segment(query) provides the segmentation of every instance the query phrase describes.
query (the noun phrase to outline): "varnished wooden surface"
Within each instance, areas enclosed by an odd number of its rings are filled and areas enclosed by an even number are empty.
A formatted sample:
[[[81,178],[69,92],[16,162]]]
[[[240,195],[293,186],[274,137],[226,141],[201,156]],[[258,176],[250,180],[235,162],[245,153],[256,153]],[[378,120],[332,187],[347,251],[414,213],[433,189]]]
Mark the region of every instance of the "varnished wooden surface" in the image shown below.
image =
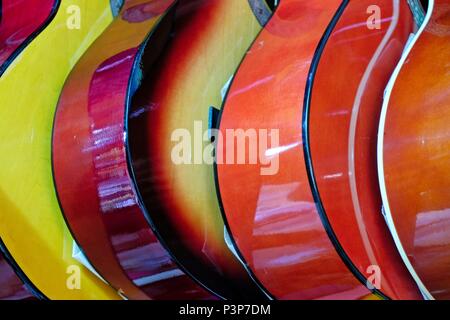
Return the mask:
[[[420,293],[397,251],[381,212],[381,196],[379,192],[376,160],[378,121],[381,110],[384,90],[393,71],[399,61],[409,36],[417,29],[409,6],[406,1],[394,0],[362,0],[350,2],[331,35],[321,56],[314,82],[309,115],[309,134],[313,169],[321,201],[326,215],[341,245],[360,272],[372,281],[387,296],[393,299],[422,299]],[[368,28],[367,23],[369,15],[366,8],[375,5],[381,8],[379,20],[372,21],[379,24],[379,28]],[[375,280],[378,275],[379,282]]]
[[[0,37],[0,70],[5,68],[4,64],[14,57],[27,43],[33,39],[36,35],[55,15],[59,5],[59,0],[3,0],[1,4]]]
[[[62,0],[60,8],[56,16],[45,30],[29,45],[0,78],[0,94],[2,102],[0,113],[0,155],[0,236],[20,268],[44,295],[52,299],[115,299],[119,298],[113,290],[79,263],[72,256],[73,240],[66,226],[59,208],[53,183],[51,163],[51,137],[54,113],[61,89],[71,69],[85,50],[112,20],[109,0]],[[68,19],[72,16],[68,12],[69,6],[75,6],[80,9],[81,21],[80,29],[72,29],[68,27]],[[72,287],[78,283],[72,277],[79,275],[80,289]]]
[[[155,55],[160,52],[169,35],[174,13],[174,0],[126,0],[118,16],[88,50],[71,73],[60,98],[55,119],[53,145],[53,161],[56,186],[64,214],[76,239],[97,271],[110,283],[130,299],[184,299],[188,300],[210,298],[211,294],[197,284],[178,268],[151,229],[138,202],[137,197],[128,168],[124,137],[124,126],[128,95],[132,94],[129,84],[134,73],[139,72],[142,60],[139,54],[147,40],[146,51]]]
[[[171,138],[176,129],[186,130],[193,138],[196,124],[204,127],[201,136],[208,128],[208,115],[210,107],[220,108],[222,102],[221,91],[235,71],[248,48],[261,28],[247,0],[203,0],[187,1],[183,0],[178,8],[173,38],[136,95],[130,112],[129,125],[129,135],[131,158],[139,188],[149,215],[159,233],[165,240],[171,252],[190,273],[219,295],[226,298],[264,298],[258,287],[252,282],[244,268],[228,247],[224,238],[224,226],[215,190],[212,164],[206,162],[176,165],[172,160],[172,150],[176,143]],[[202,140],[202,135],[196,144],[206,146],[210,143]]]
[[[220,124],[220,130],[233,129],[279,129],[279,145],[270,147],[270,157],[279,157],[279,169],[272,175],[261,175],[261,160],[255,165],[217,164],[217,175],[223,207],[230,229],[238,248],[253,272],[268,291],[275,297],[281,299],[358,299],[370,297],[370,291],[358,281],[342,261],[325,230],[315,204],[308,179],[303,150],[302,119],[304,95],[312,60],[322,36],[341,5],[343,1],[330,1],[324,2],[283,0],[272,18],[247,54],[232,84],[225,103]],[[217,152],[230,152],[219,139]],[[268,161],[267,150],[258,150],[267,155],[263,160]]]
[[[4,258],[2,254],[0,254],[0,300],[27,300],[34,299],[34,297],[30,290],[23,283],[16,274],[11,266],[7,262]]]
[[[435,0],[432,10],[431,19],[413,47],[402,66],[387,100],[384,119],[380,128],[380,175],[383,177],[381,187],[385,195],[383,201],[390,224],[406,263],[410,264],[412,272],[427,290],[430,295],[437,299],[450,299],[450,278],[447,273],[450,262],[450,234],[448,230],[450,223],[450,68],[449,60],[450,52],[450,4],[445,0]]]

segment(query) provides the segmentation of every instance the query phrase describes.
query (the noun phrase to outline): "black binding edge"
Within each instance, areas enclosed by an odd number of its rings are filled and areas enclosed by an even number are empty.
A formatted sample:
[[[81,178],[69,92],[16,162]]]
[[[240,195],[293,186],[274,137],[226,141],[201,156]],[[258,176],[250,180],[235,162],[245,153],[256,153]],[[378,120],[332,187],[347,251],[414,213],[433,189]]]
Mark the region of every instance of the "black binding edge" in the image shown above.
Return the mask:
[[[320,41],[315,53],[309,73],[307,83],[303,107],[303,112],[302,129],[304,154],[308,177],[316,206],[323,225],[335,249],[347,267],[358,280],[367,288],[367,280],[359,271],[347,255],[338,241],[336,235],[332,229],[321,202],[317,187],[312,166],[311,155],[309,141],[309,112],[312,89],[314,79],[320,59],[326,44],[338,22],[345,10],[350,0],[343,0],[340,6],[332,19]],[[269,298],[276,299],[264,286],[255,275],[242,254],[235,240],[228,222],[223,205],[220,190],[220,184],[218,180],[217,163],[214,161],[214,178],[216,186],[216,191],[225,226],[230,236],[230,240],[238,256],[242,261],[247,271],[252,278]],[[219,127],[224,110],[225,102],[234,81],[234,77],[228,88],[217,122]],[[384,299],[390,299],[377,289],[370,289],[371,292]]]
[[[275,298],[265,287],[256,276],[241,252],[236,242],[231,230],[224,208],[220,190],[220,185],[218,177],[218,170],[216,158],[216,152],[215,154],[215,159],[213,164],[213,168],[215,189],[216,194],[223,222],[226,230],[225,230],[228,234],[230,243],[232,246],[235,254],[240,261],[249,276],[259,288],[264,295],[270,300],[275,300]],[[217,116],[216,122],[216,126],[219,130],[223,113],[225,109],[226,102],[232,86],[234,82],[236,74],[237,74],[247,55],[246,53],[241,60],[237,68],[235,73],[232,77],[225,94],[223,98],[222,105]],[[258,40],[260,35],[264,30],[266,24],[268,24],[273,16],[276,12],[279,6],[279,4],[272,13],[272,16],[267,20],[265,25],[262,26],[263,27],[250,45],[249,49],[250,51],[253,46]]]
[[[2,255],[18,277],[23,283],[30,293],[40,300],[49,300],[49,298],[42,293],[32,282],[23,271],[19,266],[13,257],[8,250],[4,242],[0,238],[0,251]]]
[[[55,17],[60,7],[61,0],[55,0],[51,11],[49,15],[43,24],[32,33],[8,58],[0,67],[0,78],[3,74],[18,56],[19,54],[25,50],[27,46],[45,30]],[[35,286],[18,264],[7,248],[5,244],[0,237],[0,252],[4,257],[6,261],[11,267],[20,280],[21,280],[29,291],[37,298],[41,300],[49,300],[49,298]],[[1,12],[1,16],[4,14]]]
[[[309,114],[311,106],[312,94],[316,72],[322,55],[328,41],[339,20],[343,14],[350,0],[344,0],[332,20],[321,39],[314,55],[308,75],[303,106],[302,134],[303,138],[303,149],[308,178],[315,204],[321,220],[330,240],[344,263],[357,279],[371,292],[381,298],[388,300],[391,299],[376,288],[369,288],[365,277],[354,264],[340,243],[334,231],[328,218],[322,202],[316,181],[312,160],[309,132]]]
[[[128,136],[126,133],[125,143],[127,155],[128,170],[133,181],[133,187],[138,198],[138,202],[144,215],[152,230],[164,248],[183,272],[184,272],[203,288],[223,300],[228,300],[214,292],[203,284],[187,270],[173,254],[167,245],[163,237],[161,236],[144,204],[143,198],[138,188],[134,169],[132,163],[132,159]],[[222,204],[218,187],[218,182],[216,178],[216,162],[214,162],[214,178],[220,211],[226,228],[228,233],[230,229],[228,225]],[[261,291],[263,295],[265,295],[269,298],[273,299],[263,287],[257,278],[253,274],[246,263],[243,263],[244,268],[251,279]],[[125,132],[128,133],[129,117],[129,113],[133,96],[131,90],[129,91],[127,97],[125,119],[124,128]],[[230,232],[229,234],[234,248],[238,254],[239,259],[244,262],[243,258],[238,250],[233,238],[232,237]],[[217,121],[217,127],[219,127],[223,108],[218,112]],[[264,29],[263,27],[248,48],[250,49],[257,40],[259,35]],[[140,49],[142,55],[148,43],[144,43]],[[139,59],[135,59],[136,67],[132,69],[139,68]],[[245,54],[236,70],[237,71],[245,58],[246,54]],[[130,78],[130,90],[131,88],[134,75]],[[227,96],[231,86],[231,82],[227,90],[225,97]],[[223,99],[223,105],[226,99]],[[266,23],[271,20],[269,19]]]
[[[129,80],[125,105],[124,120],[123,126],[124,124],[125,139],[124,144],[125,148],[128,171],[131,179],[130,183],[137,198],[137,204],[141,210],[150,228],[153,232],[166,253],[181,271],[194,281],[197,285],[213,295],[223,300],[227,300],[224,297],[214,292],[209,288],[205,286],[202,282],[189,272],[179,260],[174,256],[166,242],[157,229],[149,212],[144,204],[143,198],[138,187],[135,172],[132,163],[132,159],[128,133],[129,121],[129,116],[133,98],[136,90],[140,87],[141,83],[140,82],[138,87],[134,87],[136,79],[139,79],[139,73],[141,70],[141,62],[152,36],[159,28],[155,28],[148,36],[146,40],[139,46],[139,51],[135,58],[131,74]],[[175,12],[179,1],[176,0],[170,11],[172,14],[172,28],[173,26],[173,21],[175,18]],[[169,14],[168,11],[165,18],[168,18]]]
[[[126,99],[124,109],[124,124],[125,140],[124,144],[126,151],[126,158],[128,170],[131,179],[130,183],[138,200],[137,203],[148,223],[158,240],[170,257],[180,269],[203,288],[215,296],[219,296],[207,288],[187,272],[171,253],[159,234],[143,204],[142,198],[137,187],[135,176],[131,162],[131,158],[129,149],[128,134],[128,121],[129,111],[134,93],[138,87],[134,86],[137,78],[139,78],[139,72],[141,69],[141,62],[145,51],[149,45],[154,34],[158,32],[161,24],[165,19],[174,18],[176,8],[178,4],[178,0],[174,0],[174,2],[162,16],[155,26],[147,35],[138,47],[138,51],[134,58],[133,65],[129,77],[127,88]],[[87,254],[78,241],[75,233],[65,215],[63,207],[59,197],[55,179],[53,157],[53,142],[52,145],[52,171],[53,179],[56,195],[63,218],[74,241],[77,245],[79,249],[93,268],[107,283],[112,288],[125,298],[129,298],[118,288],[114,287],[91,262]],[[57,112],[56,112],[53,120],[52,139],[53,139]],[[144,286],[138,286],[130,279],[131,283],[141,290]],[[118,265],[121,266],[119,260]],[[128,279],[129,277],[125,274]]]
[[[13,62],[20,54],[38,35],[44,31],[53,20],[56,15],[58,11],[60,6],[61,0],[54,0],[54,4],[52,8],[51,12],[43,24],[27,37],[25,41],[17,48],[13,52],[5,61],[0,67],[0,77]]]
[[[95,39],[81,56],[68,75],[64,82],[58,99],[53,117],[51,137],[51,168],[52,178],[55,194],[60,210],[61,215],[74,243],[76,244],[79,250],[96,273],[105,281],[107,285],[117,292],[117,294],[126,299],[128,298],[121,289],[114,286],[109,282],[91,261],[91,260],[77,238],[76,233],[72,228],[70,222],[65,213],[63,204],[60,198],[56,180],[54,161],[54,145],[56,121],[58,113],[59,106],[62,96],[63,91],[67,84],[78,63],[89,51],[91,47],[108,29],[113,22],[117,19],[124,4],[123,0],[117,0],[116,3],[120,3],[120,10],[116,13],[113,7],[113,0],[110,0],[110,10],[113,18],[109,25],[105,28],[99,36]],[[80,263],[85,268],[87,267]],[[94,274],[97,278],[99,277]],[[121,264],[117,261],[119,265]]]

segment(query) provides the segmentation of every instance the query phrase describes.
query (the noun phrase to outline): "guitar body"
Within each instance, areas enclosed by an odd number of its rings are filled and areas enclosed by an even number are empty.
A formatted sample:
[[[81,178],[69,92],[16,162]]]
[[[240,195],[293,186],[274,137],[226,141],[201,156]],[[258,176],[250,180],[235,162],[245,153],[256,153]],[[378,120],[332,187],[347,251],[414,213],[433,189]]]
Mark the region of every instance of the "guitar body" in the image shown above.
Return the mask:
[[[267,143],[258,147],[260,156],[255,164],[250,164],[250,147],[245,147],[246,163],[237,163],[236,155],[244,147],[231,144],[230,138],[218,140],[216,154],[223,154],[222,161],[217,157],[216,175],[224,212],[237,249],[266,290],[277,299],[361,299],[370,295],[370,291],[358,281],[342,261],[329,238],[317,210],[308,180],[308,175],[303,154],[302,121],[303,103],[310,67],[321,38],[337,12],[346,6],[346,2],[338,1],[319,2],[284,0],[280,4],[273,16],[244,59],[231,85],[223,107],[219,127],[223,137],[232,129],[255,130],[259,135],[266,129]],[[279,161],[265,165],[276,157]]]
[[[430,19],[426,21],[423,32],[419,34],[412,48],[392,78],[390,89],[386,96],[379,132],[379,170],[384,209],[389,226],[405,263],[424,293],[429,298],[450,299],[450,278],[447,273],[450,262],[450,235],[448,231],[450,223],[450,85],[450,67],[449,63],[450,45],[450,4],[445,0],[430,1]]]
[[[72,232],[88,258],[99,274],[129,299],[183,299],[187,300],[211,298],[210,294],[191,279],[175,264],[150,227],[141,208],[131,175],[128,170],[124,136],[124,127],[127,104],[139,80],[142,64],[152,64],[152,59],[160,52],[169,36],[174,9],[172,0],[126,0],[118,16],[88,50],[73,70],[61,94],[55,119],[53,142],[53,164],[57,191],[64,214]]]
[[[236,70],[246,51],[262,27],[252,10],[265,1],[221,0],[207,0],[185,1],[180,2],[174,27],[174,35],[134,98],[128,121],[131,161],[140,193],[153,224],[172,254],[189,272],[193,277],[198,279],[221,298],[266,298],[259,288],[252,280],[243,266],[227,245],[224,233],[224,225],[215,191],[211,151],[203,159],[203,147],[212,146],[203,136],[208,127],[210,106],[219,108],[222,103],[221,91]],[[179,163],[172,158],[174,146],[178,143],[172,137],[179,130],[196,139],[196,146],[200,153],[192,157],[193,163]],[[264,15],[257,17],[264,20]]]
[[[0,78],[0,95],[2,99],[2,107],[0,111],[0,135],[3,139],[0,148],[0,237],[20,270],[40,291],[46,297],[52,299],[120,299],[116,292],[72,257],[73,241],[59,208],[58,200],[54,188],[51,161],[51,144],[53,119],[60,92],[71,69],[84,51],[112,20],[111,8],[109,0],[62,0],[57,14],[44,31],[39,34],[21,53],[19,64],[16,58]],[[80,29],[72,29],[67,26],[68,17],[73,17],[68,12],[69,6],[78,6],[82,18]]]
[[[3,257],[4,256],[0,255],[0,300],[31,300],[35,299],[34,296],[28,288],[24,284],[15,272],[14,270]]]
[[[59,0],[6,0],[1,3],[0,14],[0,75],[4,72],[14,59],[39,32],[42,31],[55,15],[59,6]],[[0,300],[22,300],[34,299],[33,293],[28,289],[9,263],[0,254]],[[35,295],[41,295],[37,291]],[[28,286],[33,286],[29,282]]]
[[[44,29],[47,24],[52,20],[58,9],[61,0],[3,0],[1,4],[0,35],[0,73],[3,73],[7,66],[35,36]]]
[[[395,67],[399,61],[409,36],[417,29],[410,8],[406,1],[393,0],[363,1],[350,2],[333,31],[322,53],[314,79],[308,113],[308,130],[313,176],[317,187],[315,191],[319,199],[324,213],[342,248],[362,275],[372,276],[372,285],[378,285],[381,292],[391,299],[421,299],[420,293],[397,251],[381,212],[382,207],[378,184],[376,155],[378,127],[384,90]],[[381,8],[381,15],[378,22],[379,26],[373,25],[369,29],[367,8],[374,5]]]

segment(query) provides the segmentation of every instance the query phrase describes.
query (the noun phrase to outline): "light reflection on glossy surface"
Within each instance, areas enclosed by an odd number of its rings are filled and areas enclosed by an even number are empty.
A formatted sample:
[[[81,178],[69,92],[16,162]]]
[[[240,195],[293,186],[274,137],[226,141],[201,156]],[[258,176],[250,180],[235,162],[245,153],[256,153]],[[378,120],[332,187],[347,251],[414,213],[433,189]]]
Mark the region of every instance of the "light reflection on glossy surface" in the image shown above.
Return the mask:
[[[37,31],[50,19],[51,15],[55,13],[58,2],[58,0],[3,0],[1,4],[0,37],[0,67],[4,64],[19,47],[32,38]]]
[[[449,60],[450,52],[450,4],[445,0],[436,0],[430,21],[407,58],[394,84],[387,107],[386,121],[384,126],[383,159],[386,199],[384,204],[393,220],[396,234],[401,242],[402,250],[418,276],[432,296],[437,299],[450,299],[450,280],[448,269],[450,262],[450,235],[448,227],[450,220],[449,210],[450,206],[450,68]]]
[[[112,20],[109,0],[62,0],[60,8],[55,17],[45,29],[28,45],[0,78],[0,93],[2,106],[0,110],[0,135],[2,139],[0,145],[0,236],[11,255],[30,281],[49,299],[120,299],[116,292],[79,263],[72,255],[73,240],[61,214],[54,188],[51,163],[51,141],[53,118],[60,91],[71,69],[83,53]],[[80,8],[84,27],[75,31],[67,28],[67,8],[73,4]],[[72,290],[67,284],[67,270],[73,270],[79,268],[82,285],[79,290]]]
[[[381,212],[381,197],[378,187],[376,155],[378,126],[384,89],[399,59],[410,34],[416,28],[408,5],[405,1],[393,0],[363,0],[349,4],[327,43],[321,58],[315,78],[310,113],[310,140],[314,172],[323,206],[333,229],[345,251],[361,273],[369,277],[368,268],[375,264],[381,271],[381,291],[389,297],[395,299],[421,299],[420,294],[395,247]],[[367,7],[374,4],[380,6],[382,15],[380,29],[367,29]]]
[[[159,28],[150,39],[148,46],[156,54],[166,41],[173,16],[173,9],[166,13],[174,2],[170,0],[127,0],[119,15],[104,33],[93,45],[76,66],[64,88],[58,107],[55,123],[53,146],[53,159],[56,185],[63,212],[75,237],[90,261],[101,275],[118,290],[131,299],[192,299],[211,298],[211,294],[197,284],[178,268],[152,231],[139,204],[129,171],[126,155],[124,128],[127,96],[129,84],[139,47],[154,28]],[[142,58],[147,63],[151,63],[151,54]]]
[[[240,251],[253,272],[265,288],[275,297],[281,299],[358,299],[369,295],[370,291],[358,281],[344,264],[329,239],[316,208],[308,180],[303,153],[302,128],[302,108],[307,77],[316,48],[326,28],[342,1],[313,2],[309,1],[283,0],[272,19],[259,36],[243,62],[233,82],[224,107],[220,125],[222,131],[229,128],[280,129],[280,146],[271,149],[270,156],[279,156],[279,171],[273,176],[260,176],[261,165],[243,165],[217,164],[217,177],[224,209],[231,232]],[[223,143],[218,142],[218,150],[224,148]]]
[[[7,61],[11,62],[13,54],[18,51],[19,47],[25,45],[26,40],[31,40],[35,34],[50,18],[56,11],[57,0],[4,0],[1,4],[0,35],[0,70],[4,70],[7,66]],[[19,300],[32,298],[32,295],[0,254],[0,299],[8,299]]]
[[[137,183],[147,209],[159,234],[165,239],[171,252],[193,276],[200,279],[215,292],[228,299],[237,298],[253,299],[265,297],[227,245],[225,240],[224,227],[214,184],[213,166],[205,161],[187,164],[175,164],[172,158],[174,146],[178,143],[173,138],[174,133],[185,130],[195,139],[196,124],[200,123],[204,132],[208,127],[210,106],[220,108],[222,103],[221,92],[237,68],[242,58],[261,28],[247,0],[182,0],[178,8],[171,40],[136,94],[130,113],[129,126],[130,152]],[[197,141],[193,144],[203,147],[211,146],[210,141]],[[197,158],[193,150],[191,159]]]

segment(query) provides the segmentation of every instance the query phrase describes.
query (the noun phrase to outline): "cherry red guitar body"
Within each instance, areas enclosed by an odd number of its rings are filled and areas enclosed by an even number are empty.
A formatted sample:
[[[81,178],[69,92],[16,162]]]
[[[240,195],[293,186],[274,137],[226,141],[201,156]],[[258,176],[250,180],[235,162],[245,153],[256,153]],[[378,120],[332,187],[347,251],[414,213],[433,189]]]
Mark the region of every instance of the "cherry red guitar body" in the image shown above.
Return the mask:
[[[1,2],[0,29],[0,74],[4,71],[7,66],[20,52],[50,21],[54,16],[59,7],[60,0],[4,0]]]
[[[130,299],[210,299],[214,297],[176,265],[146,220],[127,162],[125,120],[129,100],[138,85],[145,65],[149,64],[161,50],[168,37],[175,7],[172,0],[126,0],[117,17],[81,59],[70,75],[61,95],[54,123],[53,144],[53,168],[58,197],[67,222],[76,240],[95,269],[116,289]]]
[[[405,263],[427,298],[450,299],[450,277],[447,272],[450,260],[450,156],[450,3],[446,0],[436,0],[429,3],[429,14],[422,30],[398,67],[392,78],[386,98],[380,123],[378,152],[380,182],[387,221]]]

